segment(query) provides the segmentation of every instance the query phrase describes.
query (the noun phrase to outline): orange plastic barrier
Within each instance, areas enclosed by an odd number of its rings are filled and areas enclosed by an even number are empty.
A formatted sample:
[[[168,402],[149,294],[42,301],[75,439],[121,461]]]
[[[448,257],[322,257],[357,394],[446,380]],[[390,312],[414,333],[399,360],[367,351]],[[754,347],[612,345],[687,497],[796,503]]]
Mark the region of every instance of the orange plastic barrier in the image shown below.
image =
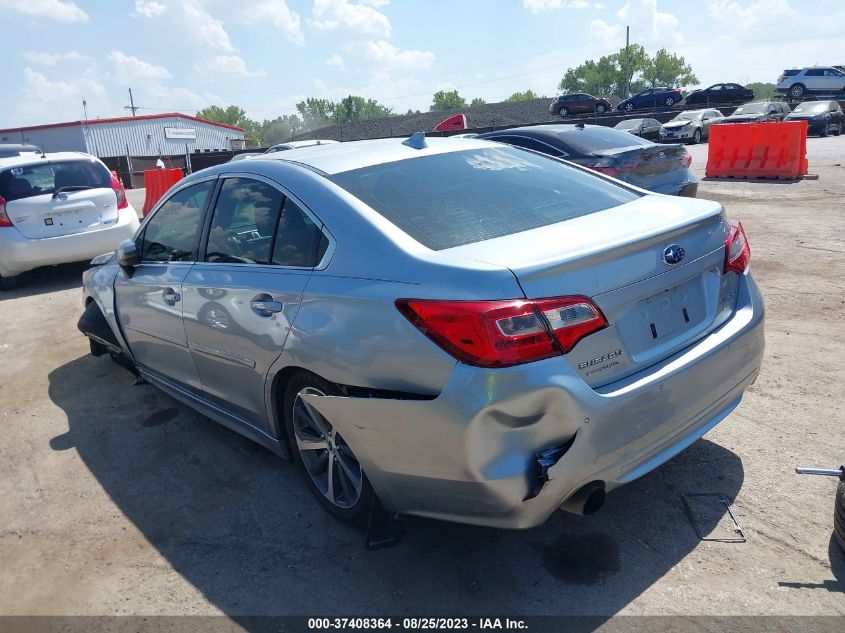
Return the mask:
[[[142,211],[142,217],[145,217],[166,191],[183,177],[182,170],[178,168],[173,169],[166,169],[144,170],[144,181],[146,190],[146,194],[144,204]]]
[[[808,173],[808,164],[806,153],[807,121],[721,124],[712,125],[709,130],[708,160],[706,167],[706,176],[718,178],[728,177],[742,178],[796,179]]]

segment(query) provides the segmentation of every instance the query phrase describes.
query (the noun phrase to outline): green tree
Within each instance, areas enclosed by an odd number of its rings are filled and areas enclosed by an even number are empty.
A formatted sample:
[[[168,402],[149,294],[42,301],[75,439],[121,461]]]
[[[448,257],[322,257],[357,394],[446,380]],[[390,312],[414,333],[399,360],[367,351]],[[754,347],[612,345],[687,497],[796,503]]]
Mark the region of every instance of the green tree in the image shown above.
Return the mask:
[[[302,130],[302,122],[296,114],[279,116],[274,119],[262,121],[258,128],[259,132],[261,146],[269,146],[277,143],[289,141]]]
[[[433,95],[433,102],[429,110],[433,111],[448,110],[466,107],[467,103],[465,99],[459,95],[458,90],[446,91],[440,90]]]
[[[624,47],[615,53],[601,57],[597,60],[589,60],[578,66],[567,70],[559,85],[560,90],[567,92],[585,92],[597,95],[615,95],[624,97],[651,86],[662,85],[677,86],[683,88],[698,82],[690,66],[683,57],[670,53],[664,49],[659,50],[652,58],[641,45],[631,44],[626,55]]]
[[[527,101],[537,99],[541,97],[529,89],[523,92],[517,92],[505,99],[505,102],[514,102]]]
[[[334,120],[339,123],[360,121],[373,119],[384,118],[393,114],[392,109],[379,103],[372,99],[368,99],[358,96],[349,95],[336,104],[334,104]]]
[[[777,94],[776,89],[776,84],[764,82],[754,82],[749,84],[745,87],[754,91],[754,99],[767,99],[772,97]]]
[[[477,97],[472,99],[470,103],[470,107],[475,107],[480,106],[488,104],[487,103],[483,98]]]
[[[245,133],[245,140],[250,144],[257,145],[261,142],[258,128],[260,124],[246,116],[246,112],[240,107],[233,105],[227,106],[226,108],[216,105],[212,105],[200,110],[196,114],[197,117],[216,122],[240,127],[244,129]]]
[[[296,104],[296,107],[303,122],[304,129],[309,131],[330,125],[334,122],[334,117],[335,103],[327,99],[309,98]]]

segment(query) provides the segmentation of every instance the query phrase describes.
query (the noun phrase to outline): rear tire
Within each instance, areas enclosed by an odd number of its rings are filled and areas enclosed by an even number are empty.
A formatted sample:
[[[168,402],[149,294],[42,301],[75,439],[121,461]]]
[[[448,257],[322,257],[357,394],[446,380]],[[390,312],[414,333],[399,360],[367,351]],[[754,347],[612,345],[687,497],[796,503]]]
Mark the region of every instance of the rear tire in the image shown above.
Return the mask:
[[[836,495],[834,517],[834,534],[841,549],[845,552],[845,482],[840,482],[838,486]]]
[[[303,392],[317,395],[338,396],[343,395],[336,386],[309,372],[302,371],[296,374],[288,381],[283,400],[283,419],[291,455],[301,472],[311,493],[330,514],[346,522],[359,525],[366,523],[375,495],[373,490],[351,449],[326,419],[305,405],[302,399]],[[326,448],[302,448],[325,443]],[[317,427],[327,430],[328,434],[322,434]],[[356,487],[357,480],[361,486]]]
[[[12,290],[16,288],[18,279],[17,276],[8,277],[0,275],[0,291],[7,291]]]
[[[664,102],[666,106],[670,107],[674,106],[675,102],[675,100],[671,97],[667,97]]]
[[[564,107],[561,107],[558,111],[559,116],[563,118],[564,117],[568,116],[569,112],[568,108]]]
[[[804,96],[806,89],[803,84],[798,83],[790,87],[789,91],[789,95],[794,98],[800,98]]]

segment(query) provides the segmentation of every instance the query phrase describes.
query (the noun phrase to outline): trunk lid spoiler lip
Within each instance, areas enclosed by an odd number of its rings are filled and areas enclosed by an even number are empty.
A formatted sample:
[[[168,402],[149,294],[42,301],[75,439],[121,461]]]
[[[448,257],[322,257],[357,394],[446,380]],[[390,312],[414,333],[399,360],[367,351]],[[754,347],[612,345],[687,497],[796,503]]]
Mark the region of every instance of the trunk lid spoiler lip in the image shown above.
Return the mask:
[[[668,143],[666,144],[656,144],[652,146],[641,146],[641,145],[593,151],[593,155],[597,156],[613,158],[625,158],[637,156],[651,151],[662,152],[668,155],[675,156],[681,150],[686,151],[685,145],[678,143]]]

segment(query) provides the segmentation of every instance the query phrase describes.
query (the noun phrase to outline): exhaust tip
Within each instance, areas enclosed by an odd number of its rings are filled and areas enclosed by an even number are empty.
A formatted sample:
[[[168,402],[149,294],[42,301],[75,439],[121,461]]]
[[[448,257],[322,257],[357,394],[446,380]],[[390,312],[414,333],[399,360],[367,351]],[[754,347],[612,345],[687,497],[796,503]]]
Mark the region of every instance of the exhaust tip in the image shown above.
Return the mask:
[[[605,483],[600,481],[594,481],[586,484],[573,494],[560,505],[561,510],[581,515],[588,515],[593,514],[599,510],[603,505],[606,497]]]

